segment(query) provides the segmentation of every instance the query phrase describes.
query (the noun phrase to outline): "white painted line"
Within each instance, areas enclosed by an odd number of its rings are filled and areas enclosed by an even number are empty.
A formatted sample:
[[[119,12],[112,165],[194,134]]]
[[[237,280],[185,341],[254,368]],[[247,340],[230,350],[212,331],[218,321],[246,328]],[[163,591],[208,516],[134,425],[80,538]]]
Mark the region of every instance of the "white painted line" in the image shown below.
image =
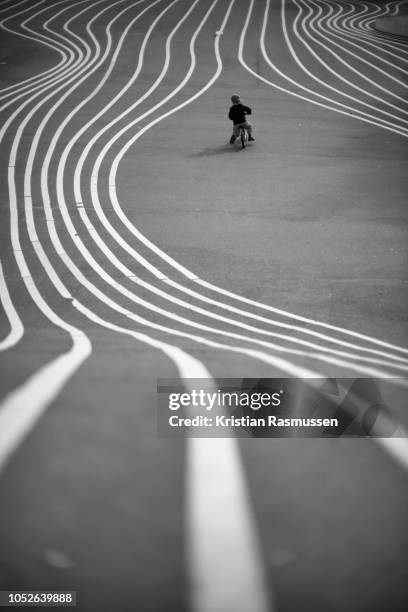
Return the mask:
[[[244,485],[240,471],[239,463],[234,464],[237,453],[231,453],[234,443],[230,440],[226,442],[219,441],[218,445],[220,449],[225,447],[224,455],[226,474],[229,478],[233,477],[233,482],[225,482],[222,476],[224,472],[220,470],[220,475],[218,479],[218,491],[230,490],[229,501],[234,504],[237,520],[231,522],[232,529],[224,532],[223,543],[228,542],[232,551],[233,547],[239,557],[235,558],[235,569],[230,566],[228,555],[226,555],[224,566],[229,566],[229,575],[232,579],[235,575],[234,588],[229,594],[224,591],[223,597],[218,596],[218,610],[222,606],[225,612],[232,608],[234,601],[239,598],[242,602],[251,594],[252,612],[266,612],[267,607],[262,604],[264,583],[258,578],[262,573],[260,558],[252,548],[254,528],[251,515],[245,502]],[[183,377],[190,376],[208,376],[208,374],[196,359],[191,367],[191,357],[187,360],[186,354],[175,347],[158,342],[140,334],[132,333],[134,337],[163,350],[179,363],[182,355],[183,363],[180,368],[180,372]],[[208,579],[211,567],[205,567],[202,562],[205,557],[200,550],[202,536],[198,541],[199,546],[194,546],[196,565],[191,566],[196,584]],[[207,492],[212,495],[212,486],[207,490],[209,482],[203,479],[199,485],[196,481],[193,493],[204,493],[204,497],[208,498]],[[90,318],[106,326],[101,320],[74,300],[73,304]],[[242,575],[242,568],[249,564],[245,582],[241,587],[237,581]],[[219,541],[214,540],[212,546],[218,557],[226,552],[219,546]],[[193,591],[194,609],[200,610],[200,596]],[[235,530],[236,524],[242,529],[240,546],[236,545],[237,535]],[[40,253],[43,264],[50,274],[49,262],[44,257],[44,253]],[[213,599],[216,592],[217,583],[215,581],[212,585],[208,585]],[[30,202],[26,201],[27,220],[31,219]],[[196,523],[195,510],[191,505],[191,523]],[[28,225],[31,236],[35,235],[34,225],[31,221]],[[29,184],[31,169],[29,165],[30,171],[25,177]],[[242,590],[240,597],[237,593],[244,587],[246,592]],[[199,575],[200,571],[204,572],[202,580]],[[115,326],[107,326],[113,329],[120,330]],[[243,503],[242,509],[235,506]],[[66,255],[63,260],[68,262]],[[47,188],[44,180],[43,187]],[[193,541],[197,545],[197,538]],[[231,10],[233,2],[229,5]],[[239,608],[234,608],[239,612]]]
[[[401,468],[408,472],[408,431],[404,431],[406,437],[394,438],[374,438],[375,441],[399,464]]]
[[[370,336],[316,320],[310,319],[306,317],[287,312],[269,305],[244,297],[216,286],[202,279],[198,279],[196,282],[206,288],[213,291],[229,297],[240,302],[259,308],[263,310],[294,319],[311,325],[320,327],[344,334],[351,337],[359,339],[363,341],[405,354],[408,354],[408,349],[397,345],[386,342]],[[337,341],[334,338],[333,342]]]
[[[191,605],[193,612],[272,612],[275,608],[267,594],[269,589],[263,567],[261,551],[247,489],[245,483],[237,441],[233,438],[218,439],[190,438],[187,442],[187,486],[187,566],[192,584]]]
[[[186,496],[187,568],[190,578],[190,598],[192,612],[271,612],[275,609],[267,595],[267,586],[257,532],[242,467],[236,440],[231,438],[211,440],[192,438],[187,441]],[[147,336],[107,322],[75,300],[72,304],[88,318],[105,327],[131,336],[164,352],[176,364],[181,379],[200,378],[204,387],[215,388],[213,379],[203,364],[182,350]]]
[[[313,49],[300,34],[297,25],[299,14],[298,14],[293,24],[293,29],[297,38],[305,45],[311,55],[332,74],[338,79],[367,96],[372,98],[383,104],[395,109],[406,114],[406,109],[402,109],[394,104],[359,86],[342,75],[321,58],[321,54],[316,53]],[[344,91],[339,90],[331,86],[327,81],[323,81],[307,70],[295,52],[289,38],[286,25],[285,0],[282,0],[281,10],[282,14],[282,23],[284,30],[287,43],[292,55],[299,66],[310,76],[318,82],[333,90],[341,95],[345,96],[378,112],[383,113],[403,123],[408,123],[407,121],[387,111],[383,111],[378,107],[365,103],[361,100],[345,94]],[[403,97],[399,96],[359,71],[330,48],[319,40],[314,37],[306,27],[304,18],[301,23],[302,28],[307,38],[324,49],[325,52],[331,55],[339,62],[352,72],[384,92],[388,96],[393,96],[405,104],[406,102]],[[314,22],[321,12],[319,7],[315,18],[310,21],[310,28],[321,36],[325,40],[329,40],[324,34],[315,27]],[[360,52],[359,62],[367,62],[371,67],[371,64],[362,58]],[[332,41],[332,45],[339,47],[345,52],[344,48]],[[301,8],[297,0],[292,0],[297,7]],[[308,8],[310,11],[310,6],[316,6],[312,1]],[[352,56],[357,57],[355,53],[349,52]]]
[[[21,28],[31,33],[32,35],[23,34],[19,29],[16,33],[4,25],[7,20],[13,18],[27,11],[21,11],[10,16],[0,22],[1,28],[11,33],[50,47],[59,53],[62,57],[59,64],[53,68],[42,73],[43,76],[39,75],[32,77],[12,86],[2,89],[1,92],[9,92],[2,95],[0,99],[13,96],[11,100],[2,106],[0,110],[3,110],[27,94],[32,94],[32,92],[42,88],[37,95],[40,95],[44,90],[40,82],[45,81],[46,86],[49,87],[51,83],[58,83],[61,79],[60,74],[63,73],[64,79],[67,68],[71,65],[73,68],[82,58],[82,53],[79,48],[78,60],[75,63],[75,54],[70,47],[43,34],[41,34],[27,27],[26,23],[35,17],[38,18],[41,13],[54,7],[70,1],[70,0],[63,0],[61,2],[50,5],[32,15],[21,24]],[[71,7],[82,3],[86,0],[82,0],[74,4],[70,2],[70,6],[62,9],[46,22],[44,24],[44,28],[47,29],[47,23],[56,18]],[[57,36],[66,41],[70,46],[71,40],[59,34]],[[33,8],[42,4],[44,0],[40,0]],[[30,85],[31,80],[35,80],[35,86]]]
[[[321,28],[326,28],[334,38],[355,48],[374,58],[377,62],[381,62],[396,70],[407,74],[408,70],[401,67],[395,62],[388,61],[384,56],[384,49],[378,44],[365,40],[363,45],[362,40],[354,33],[348,33],[345,28],[338,25],[339,20],[343,21],[344,15],[344,9],[339,4],[337,16],[332,5],[330,3],[328,7],[331,14],[326,23],[321,23]],[[375,69],[379,70],[388,78],[404,86],[404,82],[399,80],[390,73],[382,70],[373,63]],[[355,13],[354,7],[351,4],[350,11],[351,15]],[[401,59],[398,55],[390,53],[397,59]],[[370,48],[377,50],[377,53],[370,51]],[[357,39],[359,43],[352,42]]]
[[[2,265],[0,260],[0,300],[1,302],[10,325],[10,332],[4,339],[0,341],[0,351],[6,350],[16,345],[22,337],[24,333],[24,327],[18,314],[12,302],[8,289],[6,280],[4,274]]]
[[[122,286],[110,276],[105,271],[92,256],[77,233],[71,221],[63,195],[63,167],[60,163],[57,174],[57,188],[58,200],[61,207],[61,211],[69,233],[84,257],[107,283],[134,302],[172,319],[199,329],[204,330],[257,344],[261,346],[298,355],[305,355],[307,353],[294,349],[288,349],[278,345],[227,332],[196,323],[167,311],[139,298]],[[42,191],[46,210],[50,208],[49,197],[47,186],[48,167],[56,139],[64,124],[66,119],[57,130],[46,156],[41,175]],[[384,375],[384,372],[375,369],[329,357],[318,353],[307,354],[313,358],[340,365],[346,365],[366,374],[374,376]],[[90,284],[82,273],[65,253],[64,261],[76,278],[96,296],[106,302],[105,296],[94,286]],[[29,155],[29,167],[31,168],[35,154],[35,147],[40,138],[41,130],[46,120],[42,120],[40,127],[35,134]],[[125,268],[110,252],[110,257],[113,262],[125,275],[133,273]],[[56,248],[60,243],[54,226],[50,226],[50,233],[53,243]],[[100,248],[105,252],[104,243],[101,244],[96,232],[93,232],[93,238],[98,241]],[[82,219],[87,221],[86,211],[81,211]],[[113,300],[108,300],[111,307],[118,309]],[[207,312],[208,315],[221,320],[225,319]],[[35,235],[35,229],[31,223],[31,234]],[[61,157],[62,161],[66,156],[66,149]],[[26,189],[30,185],[26,177]],[[228,320],[230,324],[235,324],[233,320]],[[50,110],[46,117],[54,110]],[[273,336],[273,332],[266,332]],[[30,218],[29,212],[26,218]],[[162,292],[155,290],[157,294]],[[174,298],[168,298],[175,302]],[[217,74],[221,71],[219,67]]]
[[[8,180],[10,204],[10,229],[12,246],[16,261],[27,290],[37,308],[48,318],[50,322],[71,335],[73,345],[70,351],[54,359],[49,363],[41,368],[24,383],[8,395],[0,405],[0,470],[4,468],[8,459],[35,425],[37,421],[62,388],[91,352],[91,344],[85,335],[79,330],[63,321],[47,304],[39,292],[31,275],[25,259],[20,241],[19,224],[19,210],[17,204],[17,198],[15,180],[15,167],[8,167]],[[21,131],[17,130],[12,149],[11,159],[15,160],[21,137]],[[41,248],[41,244],[36,240],[36,236],[30,235],[30,239],[34,239],[33,246],[37,253]],[[25,198],[25,210],[32,208],[31,198]],[[24,108],[26,104],[22,104],[17,110],[15,116]],[[6,129],[3,125],[3,135]]]
[[[320,339],[331,344],[347,347],[353,350],[365,352],[388,359],[395,360],[401,363],[408,363],[406,358],[387,352],[381,351],[352,343],[311,329],[308,327],[302,327],[261,316],[256,314],[207,297],[176,282],[166,278],[165,282],[182,292],[204,302],[233,313],[271,325],[294,331]],[[195,280],[206,286],[202,280],[197,277]],[[235,297],[233,293],[228,295]],[[354,358],[358,357],[354,353]]]
[[[308,88],[290,78],[281,71],[273,64],[273,68],[277,73],[288,81],[318,98],[324,99],[331,104],[326,104],[287,89],[278,85],[267,79],[252,69],[245,61],[243,57],[243,49],[245,36],[253,9],[254,4],[254,0],[250,0],[250,4],[245,24],[241,36],[239,46],[239,59],[241,63],[247,71],[266,84],[278,90],[316,105],[333,111],[383,128],[408,138],[408,130],[393,123],[348,106],[336,100],[331,99]],[[339,108],[329,105],[336,104]],[[269,57],[267,61],[272,66]],[[267,55],[265,50],[265,60]],[[344,108],[349,110],[341,110]]]
[[[382,375],[383,373],[377,370],[373,369],[364,368],[362,370],[361,366],[355,368],[361,371],[365,372],[366,374],[377,375]],[[340,360],[331,360],[330,363],[335,363],[339,365],[346,365],[345,362],[341,362]],[[60,175],[58,182],[60,186],[62,183],[62,176]],[[355,367],[355,364],[350,363],[346,364],[351,367]],[[83,252],[86,252],[86,248],[84,251],[84,245],[81,245],[81,250],[83,250]],[[275,344],[274,348],[279,348],[277,349],[282,350],[282,347],[276,347],[276,345]],[[320,354],[318,357],[316,354],[312,356],[316,358],[316,357],[321,358]],[[73,228],[71,228],[71,234],[74,233]],[[78,239],[77,243],[79,247],[80,241]],[[95,179],[97,175],[94,173],[93,175]],[[61,195],[60,201],[64,199]],[[121,288],[117,286],[118,290]],[[146,303],[145,306],[149,307]],[[130,297],[132,298],[130,299],[136,299],[134,298]],[[164,313],[165,315],[164,311],[160,311]],[[243,339],[242,337],[239,339]],[[173,111],[171,112],[174,112],[174,108]],[[403,366],[400,367],[403,368]],[[136,122],[131,122],[134,123]],[[216,330],[211,330],[214,331]],[[249,340],[252,341],[254,340]]]
[[[91,346],[85,335],[76,335],[73,348],[67,353],[58,357],[40,369],[18,388],[9,394],[0,404],[0,473],[4,468],[7,462],[36,424],[48,407],[56,398],[69,379],[91,352]]]

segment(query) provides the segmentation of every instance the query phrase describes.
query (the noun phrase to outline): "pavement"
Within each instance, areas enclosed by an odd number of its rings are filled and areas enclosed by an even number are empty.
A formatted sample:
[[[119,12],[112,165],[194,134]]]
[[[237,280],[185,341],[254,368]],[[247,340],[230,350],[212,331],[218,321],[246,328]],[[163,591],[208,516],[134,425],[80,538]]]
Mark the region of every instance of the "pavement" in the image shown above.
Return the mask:
[[[332,16],[328,2],[317,16],[315,3],[189,1],[0,3],[1,47],[0,258],[3,274],[0,320],[0,590],[76,590],[78,612],[403,612],[407,596],[407,484],[406,437],[396,453],[374,439],[252,439],[235,440],[231,455],[206,477],[190,470],[193,448],[202,462],[217,463],[209,444],[200,455],[194,442],[157,436],[157,379],[296,377],[300,371],[323,377],[383,379],[383,399],[396,421],[406,428],[407,325],[407,128],[403,85],[407,43],[372,27],[379,13],[340,4]],[[229,97],[238,92],[252,111],[255,142],[244,150],[230,144]],[[188,504],[190,487],[212,508],[201,523]],[[255,569],[263,576],[249,607],[245,599],[245,584],[257,584]],[[223,563],[237,544],[237,567]],[[199,543],[191,560],[192,542],[202,542],[206,534],[210,558]],[[242,527],[228,528],[242,512]],[[211,566],[220,573],[210,585]],[[385,19],[391,7],[379,5]]]

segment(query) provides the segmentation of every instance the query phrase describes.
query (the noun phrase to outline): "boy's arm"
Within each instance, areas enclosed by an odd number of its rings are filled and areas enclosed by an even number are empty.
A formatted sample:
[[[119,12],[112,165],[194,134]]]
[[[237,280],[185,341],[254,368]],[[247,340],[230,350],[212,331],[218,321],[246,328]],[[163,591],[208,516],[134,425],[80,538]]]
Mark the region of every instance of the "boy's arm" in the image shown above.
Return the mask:
[[[251,113],[252,115],[252,111],[251,108],[247,107],[248,106],[243,106],[243,109],[245,113],[250,115]]]

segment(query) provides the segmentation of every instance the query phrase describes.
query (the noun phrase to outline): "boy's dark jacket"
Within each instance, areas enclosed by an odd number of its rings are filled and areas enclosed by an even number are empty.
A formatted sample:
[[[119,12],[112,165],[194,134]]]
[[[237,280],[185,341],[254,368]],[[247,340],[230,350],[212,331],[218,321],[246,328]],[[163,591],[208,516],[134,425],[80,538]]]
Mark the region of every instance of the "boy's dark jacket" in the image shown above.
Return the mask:
[[[244,123],[246,122],[245,114],[251,114],[252,112],[251,108],[247,107],[242,104],[235,104],[230,107],[229,114],[229,119],[233,120],[234,125]]]

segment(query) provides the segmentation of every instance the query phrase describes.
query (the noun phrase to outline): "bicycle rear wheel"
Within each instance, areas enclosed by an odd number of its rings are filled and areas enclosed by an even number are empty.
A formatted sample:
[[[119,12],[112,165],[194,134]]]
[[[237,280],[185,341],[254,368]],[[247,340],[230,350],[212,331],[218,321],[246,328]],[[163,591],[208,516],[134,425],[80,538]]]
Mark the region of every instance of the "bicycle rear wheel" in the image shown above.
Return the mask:
[[[240,137],[242,149],[243,147],[244,149],[248,141],[248,137],[247,130],[243,127],[241,127],[240,130]]]

